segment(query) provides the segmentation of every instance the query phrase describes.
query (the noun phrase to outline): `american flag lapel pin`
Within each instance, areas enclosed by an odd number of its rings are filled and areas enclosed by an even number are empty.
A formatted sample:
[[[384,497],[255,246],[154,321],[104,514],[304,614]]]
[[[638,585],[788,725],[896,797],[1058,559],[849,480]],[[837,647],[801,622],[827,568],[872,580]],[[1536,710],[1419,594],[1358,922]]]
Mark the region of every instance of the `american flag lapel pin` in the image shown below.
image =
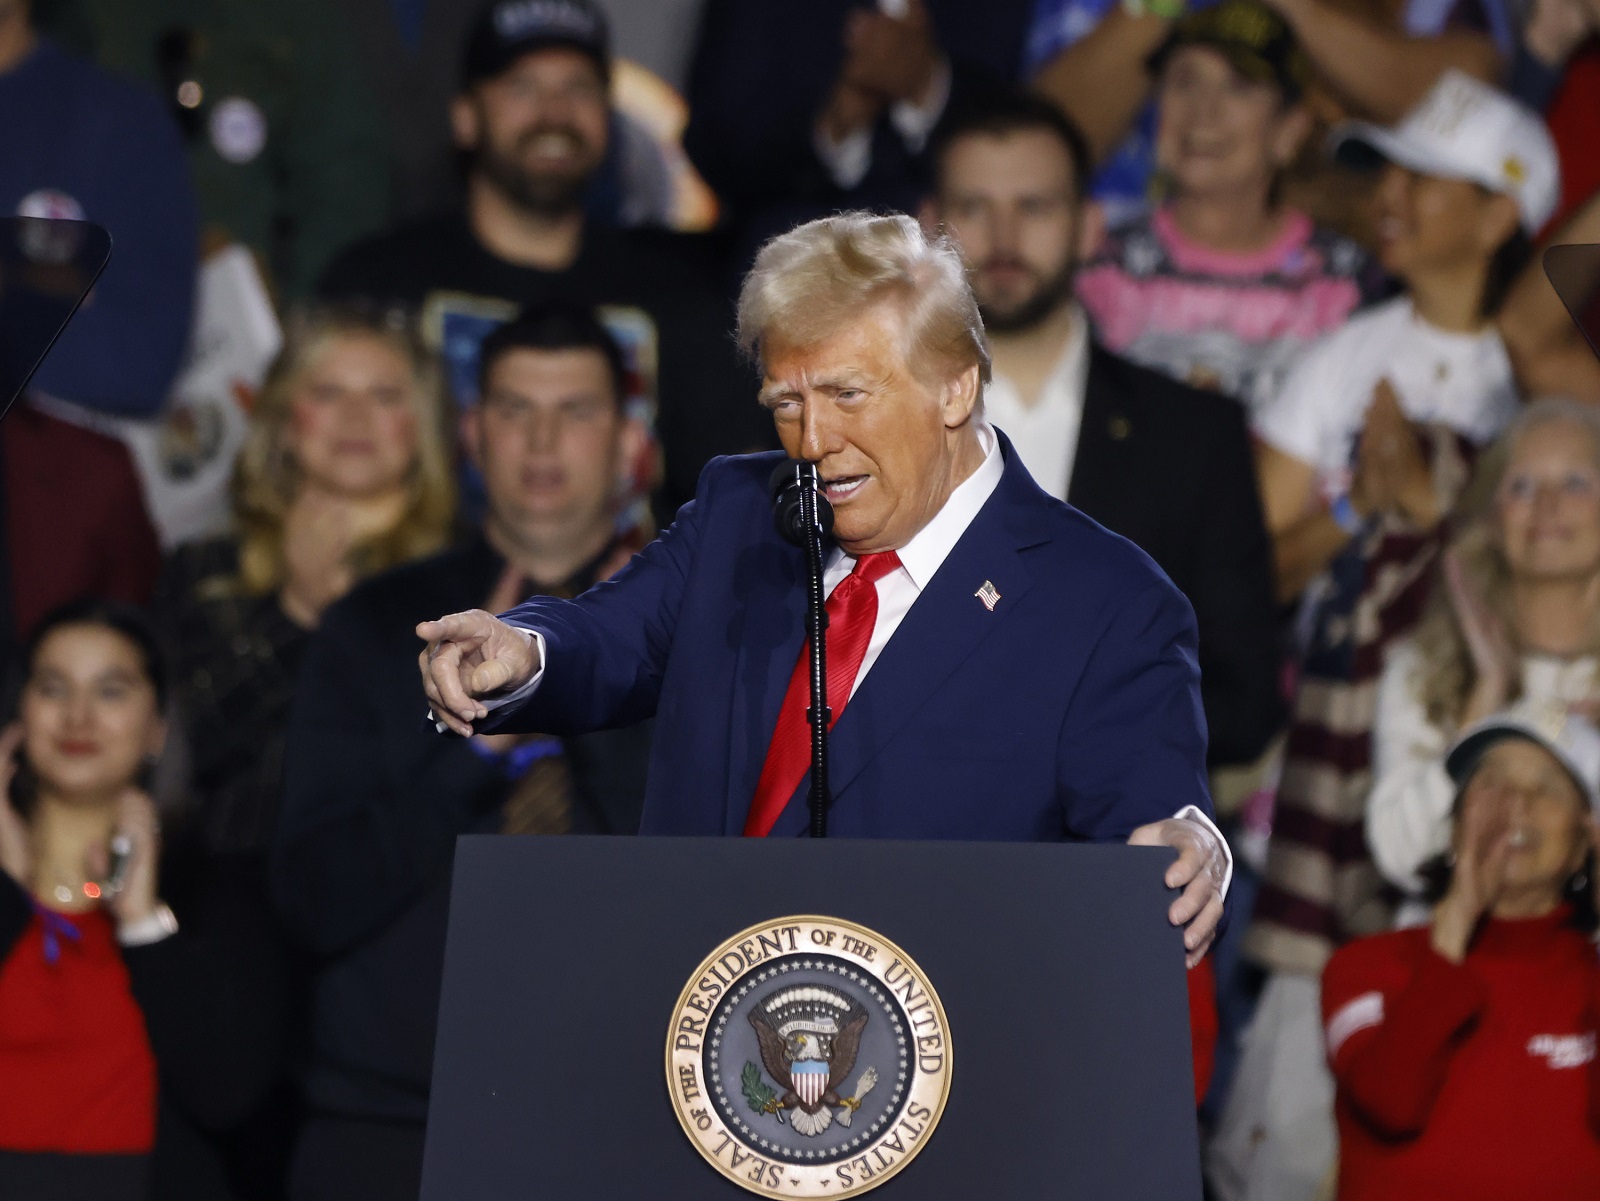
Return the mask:
[[[984,605],[988,611],[993,612],[1002,596],[990,580],[985,580],[982,585],[974,594]]]

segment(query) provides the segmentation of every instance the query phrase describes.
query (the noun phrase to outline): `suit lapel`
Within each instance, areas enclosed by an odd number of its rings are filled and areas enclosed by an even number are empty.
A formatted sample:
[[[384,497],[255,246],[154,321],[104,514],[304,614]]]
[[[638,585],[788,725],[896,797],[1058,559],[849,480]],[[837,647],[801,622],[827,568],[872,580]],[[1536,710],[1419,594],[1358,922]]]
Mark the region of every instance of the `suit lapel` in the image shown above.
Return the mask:
[[[1096,345],[1091,345],[1083,408],[1068,497],[1070,504],[1093,517],[1104,496],[1112,474],[1115,455],[1114,431],[1121,432],[1125,439],[1131,428],[1125,415],[1120,413],[1106,373],[1105,353]]]
[[[728,788],[724,820],[724,835],[741,835],[794,666],[804,645],[806,594],[803,552],[779,541],[775,533],[742,552],[735,573],[735,588],[741,602],[737,615],[743,626],[738,632],[730,717]]]
[[[836,814],[847,803],[871,803],[868,797],[840,799],[863,769],[935,696],[944,683],[991,635],[1004,626],[1034,582],[1018,550],[1046,539],[1029,525],[1021,502],[1027,492],[1044,499],[1002,433],[1002,451],[1008,461],[1001,482],[906,615],[835,725],[831,740],[830,783]],[[807,825],[808,774],[773,828],[773,836],[802,834]],[[992,611],[976,593],[988,582],[999,596]]]

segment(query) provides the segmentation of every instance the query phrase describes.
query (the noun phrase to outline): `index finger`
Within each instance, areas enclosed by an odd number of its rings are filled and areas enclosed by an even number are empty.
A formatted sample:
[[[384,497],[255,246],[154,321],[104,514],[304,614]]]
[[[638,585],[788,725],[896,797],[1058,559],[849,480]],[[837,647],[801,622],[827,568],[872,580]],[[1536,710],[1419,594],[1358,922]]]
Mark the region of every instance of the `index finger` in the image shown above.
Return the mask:
[[[415,628],[416,635],[429,643],[462,640],[483,636],[484,631],[478,627],[474,610],[446,615],[437,619],[420,623]]]

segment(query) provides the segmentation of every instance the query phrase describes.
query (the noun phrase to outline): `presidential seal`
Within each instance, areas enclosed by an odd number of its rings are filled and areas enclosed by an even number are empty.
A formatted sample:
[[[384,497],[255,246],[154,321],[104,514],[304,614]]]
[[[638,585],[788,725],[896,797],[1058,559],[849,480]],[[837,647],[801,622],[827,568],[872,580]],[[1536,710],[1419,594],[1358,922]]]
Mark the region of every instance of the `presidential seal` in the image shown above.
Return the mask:
[[[783,917],[742,931],[712,951],[691,977],[674,1010],[666,1051],[667,1084],[679,1121],[698,1150],[718,1171],[751,1192],[777,1197],[834,1197],[869,1190],[907,1166],[930,1137],[947,1102],[952,1051],[945,1012],[923,972],[904,952],[875,932],[842,919],[814,916]]]

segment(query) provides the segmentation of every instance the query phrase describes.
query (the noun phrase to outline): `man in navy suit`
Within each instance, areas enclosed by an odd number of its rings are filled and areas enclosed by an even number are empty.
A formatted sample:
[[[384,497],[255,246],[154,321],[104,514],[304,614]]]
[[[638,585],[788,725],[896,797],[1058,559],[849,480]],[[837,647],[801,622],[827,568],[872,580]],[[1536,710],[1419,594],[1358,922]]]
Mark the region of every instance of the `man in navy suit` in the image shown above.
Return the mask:
[[[1209,820],[1195,625],[1190,604],[1142,551],[1039,489],[1005,438],[982,419],[989,361],[982,323],[957,250],[907,217],[855,213],[815,220],[767,243],[745,283],[739,305],[740,341],[762,364],[762,394],[788,455],[816,463],[836,518],[827,570],[833,794],[829,831],[842,837],[1122,841],[1178,848],[1166,882],[1184,890],[1169,911],[1196,962],[1216,932],[1232,862]],[[423,686],[442,728],[568,733],[657,718],[642,833],[797,836],[807,826],[803,556],[775,532],[766,485],[777,454],[715,460],[674,525],[615,578],[572,601],[537,598],[497,618],[477,609],[421,624]]]

